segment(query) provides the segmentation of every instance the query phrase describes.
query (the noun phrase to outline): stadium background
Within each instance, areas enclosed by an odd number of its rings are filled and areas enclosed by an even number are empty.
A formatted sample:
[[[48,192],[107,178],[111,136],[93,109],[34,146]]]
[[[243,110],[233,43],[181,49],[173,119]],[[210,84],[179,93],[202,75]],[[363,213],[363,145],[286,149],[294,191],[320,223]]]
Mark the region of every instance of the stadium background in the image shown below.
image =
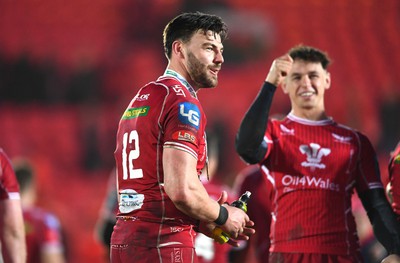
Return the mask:
[[[0,5],[0,144],[11,157],[24,156],[33,160],[39,179],[39,204],[52,211],[60,217],[66,236],[68,262],[107,262],[105,252],[94,236],[94,227],[105,194],[108,177],[114,162],[113,156],[115,135],[120,115],[139,87],[163,73],[167,62],[162,51],[162,30],[166,22],[181,11],[205,11],[221,15],[229,26],[230,33],[225,45],[225,62],[217,89],[200,91],[199,96],[208,117],[209,128],[221,135],[221,162],[218,176],[231,186],[237,172],[245,166],[235,153],[233,148],[234,136],[244,113],[252,101],[264,79],[274,58],[284,53],[291,47],[300,43],[314,46],[327,51],[334,61],[330,69],[332,76],[332,87],[328,92],[327,111],[338,121],[361,130],[371,139],[379,154],[382,176],[385,181],[387,160],[390,152],[400,138],[400,87],[400,33],[400,2],[396,0],[300,0],[261,1],[255,0],[198,1],[168,0],[82,0],[78,1],[44,0],[1,0]],[[290,106],[287,98],[278,91],[271,113],[286,114]]]

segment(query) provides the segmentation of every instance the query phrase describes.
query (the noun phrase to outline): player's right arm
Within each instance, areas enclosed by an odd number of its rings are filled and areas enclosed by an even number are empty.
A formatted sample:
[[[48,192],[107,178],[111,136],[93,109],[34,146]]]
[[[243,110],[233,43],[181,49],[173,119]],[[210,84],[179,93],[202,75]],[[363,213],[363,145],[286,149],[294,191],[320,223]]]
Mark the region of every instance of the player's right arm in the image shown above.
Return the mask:
[[[211,223],[215,221],[220,216],[220,209],[226,209],[228,213],[228,217],[225,223],[220,226],[223,231],[230,234],[233,238],[237,238],[240,233],[247,233],[246,228],[253,225],[247,214],[240,209],[226,205],[222,208],[218,202],[210,198],[206,190],[199,179],[196,170],[197,161],[190,153],[173,148],[164,148],[163,156],[164,184],[164,188],[168,196],[179,210],[191,217],[204,222]]]
[[[236,151],[247,163],[254,164],[258,163],[262,161],[267,151],[267,144],[264,140],[264,137],[267,126],[270,108],[272,103],[272,101],[276,88],[283,80],[287,73],[290,69],[293,61],[289,55],[285,55],[276,59],[273,63],[262,87],[251,106],[246,113],[242,121],[236,136]]]

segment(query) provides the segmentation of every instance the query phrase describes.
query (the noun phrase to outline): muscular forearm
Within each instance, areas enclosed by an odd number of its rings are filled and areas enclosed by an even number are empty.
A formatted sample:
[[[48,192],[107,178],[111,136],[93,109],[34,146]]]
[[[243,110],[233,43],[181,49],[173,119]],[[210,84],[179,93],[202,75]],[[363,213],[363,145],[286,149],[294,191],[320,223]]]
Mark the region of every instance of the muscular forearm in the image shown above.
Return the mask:
[[[243,118],[236,137],[236,150],[241,157],[247,162],[252,164],[260,162],[266,153],[267,145],[263,139],[267,126],[270,108],[272,103],[272,99],[276,89],[275,85],[265,82],[253,103]]]
[[[373,226],[375,236],[378,240],[385,248],[390,254],[396,254],[400,255],[400,227],[396,219],[396,217],[387,200],[383,189],[372,189],[358,194],[361,200]]]

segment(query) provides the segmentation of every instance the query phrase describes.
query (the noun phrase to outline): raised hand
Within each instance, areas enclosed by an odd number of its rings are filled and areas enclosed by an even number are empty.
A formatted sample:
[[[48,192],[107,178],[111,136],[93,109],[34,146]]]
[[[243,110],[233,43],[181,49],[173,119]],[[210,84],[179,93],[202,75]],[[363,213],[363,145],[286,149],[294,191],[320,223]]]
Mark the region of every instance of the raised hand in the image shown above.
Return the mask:
[[[287,54],[284,55],[274,60],[272,64],[269,72],[267,76],[265,81],[270,83],[276,86],[280,85],[285,77],[286,77],[291,68],[293,63],[293,59]]]

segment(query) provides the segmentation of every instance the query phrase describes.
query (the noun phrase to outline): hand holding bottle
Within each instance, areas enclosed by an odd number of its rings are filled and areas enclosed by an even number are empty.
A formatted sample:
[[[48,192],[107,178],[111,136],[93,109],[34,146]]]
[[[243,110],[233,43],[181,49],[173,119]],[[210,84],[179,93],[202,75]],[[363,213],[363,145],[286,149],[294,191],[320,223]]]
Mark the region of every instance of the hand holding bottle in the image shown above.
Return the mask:
[[[249,221],[242,225],[238,232],[234,232],[228,233],[224,231],[223,232],[222,226],[217,226],[213,231],[213,237],[218,243],[223,244],[229,241],[230,237],[247,240],[249,235],[253,234],[254,230],[250,228],[246,227],[248,226],[252,226],[254,225],[252,221],[248,219],[248,220]],[[238,200],[234,201],[231,205],[233,207],[239,208],[240,209],[246,213],[247,211],[247,203],[250,197],[251,193],[247,190]],[[238,242],[234,242],[232,243],[236,243]],[[227,208],[230,210],[232,209]],[[231,244],[234,245],[236,244]]]

